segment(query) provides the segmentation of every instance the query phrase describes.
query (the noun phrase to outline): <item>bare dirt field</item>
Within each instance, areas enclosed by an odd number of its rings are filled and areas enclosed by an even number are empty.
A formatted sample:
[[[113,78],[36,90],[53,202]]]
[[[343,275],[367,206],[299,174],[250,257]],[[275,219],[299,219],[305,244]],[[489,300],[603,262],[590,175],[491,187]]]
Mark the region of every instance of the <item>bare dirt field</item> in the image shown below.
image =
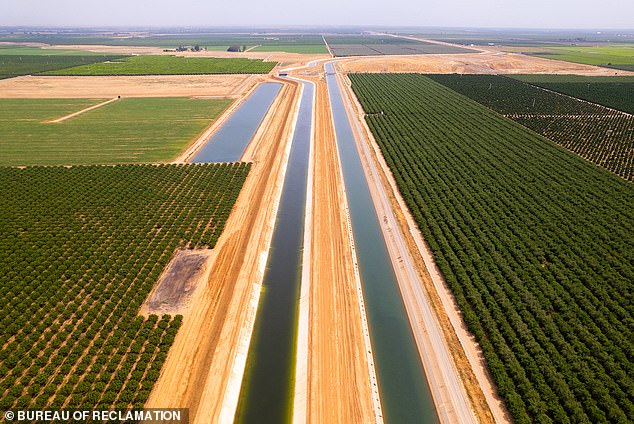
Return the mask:
[[[298,84],[286,82],[257,133],[253,142],[258,145],[254,152],[254,164],[215,249],[217,255],[208,280],[193,301],[190,314],[185,318],[146,407],[172,407],[189,408],[192,422],[203,423],[232,422],[236,407],[264,271],[283,182],[290,136],[291,118],[298,108]]]
[[[324,78],[310,78],[316,85],[314,149],[312,158],[313,180],[313,200],[308,225],[311,225],[308,314],[307,358],[298,357],[298,361],[307,359],[306,376],[298,375],[296,394],[296,409],[300,398],[306,411],[295,411],[295,422],[318,423],[367,423],[380,421],[380,405],[368,339],[364,338],[363,314],[360,308],[358,278],[355,274],[353,252],[351,248],[351,231],[348,225],[346,202],[326,84]]]
[[[341,69],[345,72],[368,72],[372,73],[383,72],[424,73],[463,73],[486,74],[524,74],[539,73],[593,75],[634,75],[634,73],[630,72],[534,57],[519,54],[498,52],[496,53],[485,52],[472,54],[403,56],[377,57],[369,57],[348,59],[340,63]]]
[[[206,283],[215,252],[211,249],[199,249],[195,250],[178,250],[173,257],[146,301],[141,307],[141,314],[147,316],[151,314],[161,315],[166,314],[179,314],[186,315],[190,308],[192,299],[197,289]]]
[[[0,98],[87,98],[100,97],[107,98],[120,96],[125,97],[177,97],[190,96],[213,97],[232,97],[237,96],[247,89],[249,84],[257,82],[258,77],[251,75],[209,75],[193,76],[172,75],[168,76],[97,76],[93,77],[55,76],[25,76],[0,80]]]

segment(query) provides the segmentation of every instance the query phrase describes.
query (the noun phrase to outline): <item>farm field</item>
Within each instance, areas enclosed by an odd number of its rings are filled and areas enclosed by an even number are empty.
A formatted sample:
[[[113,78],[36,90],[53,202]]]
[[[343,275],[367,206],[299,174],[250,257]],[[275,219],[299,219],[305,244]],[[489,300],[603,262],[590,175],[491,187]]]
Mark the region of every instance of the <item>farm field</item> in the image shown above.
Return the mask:
[[[119,60],[85,65],[44,73],[44,75],[96,76],[126,75],[130,76],[137,75],[190,75],[213,74],[264,74],[269,72],[275,67],[276,63],[253,59],[239,58],[205,58],[165,56],[131,56]]]
[[[628,73],[624,71],[618,71],[569,62],[550,60],[519,54],[510,54],[495,52],[473,54],[459,54],[392,56],[356,57],[341,61],[339,65],[341,69],[348,72],[373,73],[385,73],[466,74],[529,74],[533,73],[570,74],[601,76],[614,76],[615,71],[621,75]]]
[[[634,114],[634,77],[621,76],[619,77],[587,77],[572,75],[517,75],[511,77],[521,81],[588,101],[596,103],[632,114]]]
[[[249,47],[258,45],[269,46],[316,45],[323,45],[323,40],[320,34],[270,34],[262,33],[254,34],[246,33],[240,34],[210,33],[170,34],[161,35],[133,33],[125,37],[116,37],[107,35],[85,34],[4,34],[0,35],[0,42],[34,42],[55,45],[99,45],[122,46],[139,46],[173,48],[181,46],[192,46],[197,45],[209,48],[236,45]]]
[[[465,48],[442,45],[407,39],[387,36],[371,35],[335,35],[325,37],[326,41],[333,53],[336,57],[359,56],[386,55],[440,54],[474,53],[474,50]]]
[[[584,43],[607,44],[616,40],[622,44],[628,44],[634,41],[632,34],[625,34],[620,31],[605,31],[599,34],[595,31],[579,30],[544,31],[527,29],[520,30],[506,29],[473,31],[475,30],[471,29],[460,30],[455,29],[447,31],[411,32],[399,32],[400,34],[457,44],[469,46],[474,45],[482,46],[491,45],[513,47],[528,47],[571,46],[577,44],[583,45]]]
[[[464,321],[477,339],[497,388],[515,422],[626,422],[634,413],[631,351],[634,347],[629,299],[634,279],[634,244],[631,236],[634,231],[634,186],[601,170],[517,124],[422,75],[374,75],[349,74],[354,90],[367,113],[366,119],[396,179],[399,188],[460,307]]]
[[[21,75],[37,74],[48,71],[56,70],[100,62],[120,59],[126,56],[118,55],[89,54],[87,55],[51,55],[29,54],[23,55],[12,52],[8,54],[3,53],[3,49],[0,49],[0,79],[9,78]]]
[[[86,50],[56,49],[51,48],[47,49],[38,47],[29,47],[14,45],[0,45],[0,55],[38,56],[104,56],[100,53],[91,52]]]
[[[119,166],[0,168],[0,323],[0,407],[5,410],[12,408],[143,408],[181,323],[181,316],[139,316],[139,309],[177,248],[214,247],[250,168],[249,164],[208,165],[131,165]]]
[[[231,99],[158,98],[124,98],[58,123],[45,123],[101,102],[106,99],[0,99],[0,148],[3,152],[0,158],[0,165],[43,165],[160,162],[172,160],[219,115],[230,105]]]
[[[542,89],[517,80],[500,76],[478,75],[429,75],[430,78],[474,100],[515,121],[592,162],[603,167],[629,181],[634,180],[634,116],[613,110],[600,105],[582,101]]]
[[[255,350],[264,305],[275,295],[266,278],[279,254],[298,253],[305,267],[282,267],[301,278],[301,294],[288,295],[289,313],[272,307],[272,324],[292,328],[293,374],[287,378],[266,365],[261,385],[266,396],[280,391],[294,403],[283,411],[296,422],[586,422],[628,422],[634,414],[634,317],[630,302],[634,284],[634,115],[634,75],[630,72],[523,54],[572,43],[555,37],[579,37],[572,31],[491,31],[413,28],[307,27],[305,34],[293,34],[293,26],[276,28],[222,27],[69,28],[23,27],[0,27],[0,75],[5,57],[14,69],[73,64],[0,80],[0,349],[0,410],[38,409],[187,408],[192,422],[262,422],[273,403],[256,394],[248,406],[244,394],[257,384],[248,371],[269,356]],[[201,156],[206,141],[231,127],[234,114],[254,98],[261,85],[282,85],[240,157],[244,163],[212,164]],[[307,166],[305,227],[279,232],[280,224],[295,226],[283,205],[293,173],[293,153],[300,135],[310,144]],[[370,199],[358,211],[358,189],[344,184],[347,170],[341,146],[359,151],[359,177],[368,187]],[[510,45],[464,48],[431,41],[438,38],[508,40]],[[267,334],[271,357],[282,357],[282,338],[276,330]],[[367,225],[376,215],[380,242],[366,242]],[[373,296],[372,277],[380,286],[394,288],[396,297]],[[385,264],[364,252],[367,246],[386,247]],[[301,251],[285,242],[295,229],[305,237]],[[384,313],[375,326],[386,334],[385,344],[374,334],[376,311]],[[431,392],[419,397],[412,388],[427,383]],[[393,300],[403,300],[404,310],[392,314]],[[382,359],[387,348],[396,351],[395,361]],[[204,20],[202,4],[189,12]],[[381,267],[397,279],[377,278]],[[399,339],[400,333],[414,337],[411,346]],[[269,378],[289,384],[277,391]],[[238,46],[246,52],[227,52],[228,46]],[[303,208],[304,200],[287,204]]]
[[[324,44],[320,44],[292,45],[260,45],[249,51],[258,52],[283,52],[305,54],[328,54],[328,50]]]
[[[548,45],[538,51],[526,53],[535,56],[572,62],[606,67],[631,71],[634,71],[634,44],[607,44],[609,45],[584,46],[556,46]]]

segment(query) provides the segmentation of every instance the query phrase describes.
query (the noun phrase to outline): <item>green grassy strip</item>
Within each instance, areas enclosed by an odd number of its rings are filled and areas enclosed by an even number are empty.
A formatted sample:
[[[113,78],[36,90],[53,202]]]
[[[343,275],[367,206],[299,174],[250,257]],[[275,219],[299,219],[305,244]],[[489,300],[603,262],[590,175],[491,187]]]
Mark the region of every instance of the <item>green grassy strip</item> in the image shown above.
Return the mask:
[[[634,290],[634,186],[580,158],[481,105],[421,75],[350,74],[354,90],[368,115],[367,121],[395,178],[396,182],[462,312],[463,319],[481,347],[489,371],[515,423],[627,423],[634,414],[633,390],[634,314],[631,301]]]
[[[97,63],[44,73],[47,75],[101,76],[116,75],[169,75],[192,74],[230,74],[269,73],[277,63],[243,58],[189,58],[177,56],[163,55],[159,56],[134,56],[115,61]]]
[[[126,98],[84,113],[62,122],[53,124],[44,122],[75,112],[102,101],[97,99],[0,99],[0,151],[0,165],[41,165],[161,162],[172,160],[216,118],[230,104],[232,100],[176,98]]]

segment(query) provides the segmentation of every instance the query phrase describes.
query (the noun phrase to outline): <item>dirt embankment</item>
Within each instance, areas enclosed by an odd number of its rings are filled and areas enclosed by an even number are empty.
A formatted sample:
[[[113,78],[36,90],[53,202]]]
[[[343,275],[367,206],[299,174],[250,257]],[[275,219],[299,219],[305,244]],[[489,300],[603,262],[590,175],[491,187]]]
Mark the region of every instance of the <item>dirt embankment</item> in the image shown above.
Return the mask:
[[[286,82],[257,132],[252,144],[257,142],[252,169],[215,248],[217,255],[208,280],[198,293],[173,345],[146,407],[172,407],[189,408],[192,422],[203,423],[232,422],[235,412],[265,266],[281,191],[288,152],[292,116],[298,105],[298,84]]]

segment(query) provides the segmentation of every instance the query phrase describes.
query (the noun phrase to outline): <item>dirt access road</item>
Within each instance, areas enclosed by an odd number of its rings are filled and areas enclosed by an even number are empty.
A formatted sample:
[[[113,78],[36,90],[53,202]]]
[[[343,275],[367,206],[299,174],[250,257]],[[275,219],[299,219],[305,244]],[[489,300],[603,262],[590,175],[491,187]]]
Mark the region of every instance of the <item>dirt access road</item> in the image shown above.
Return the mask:
[[[252,169],[215,248],[217,252],[208,281],[198,293],[169,353],[146,407],[170,407],[189,408],[192,422],[201,423],[233,422],[250,339],[284,177],[294,114],[298,107],[299,85],[285,81],[283,87],[256,134]]]

